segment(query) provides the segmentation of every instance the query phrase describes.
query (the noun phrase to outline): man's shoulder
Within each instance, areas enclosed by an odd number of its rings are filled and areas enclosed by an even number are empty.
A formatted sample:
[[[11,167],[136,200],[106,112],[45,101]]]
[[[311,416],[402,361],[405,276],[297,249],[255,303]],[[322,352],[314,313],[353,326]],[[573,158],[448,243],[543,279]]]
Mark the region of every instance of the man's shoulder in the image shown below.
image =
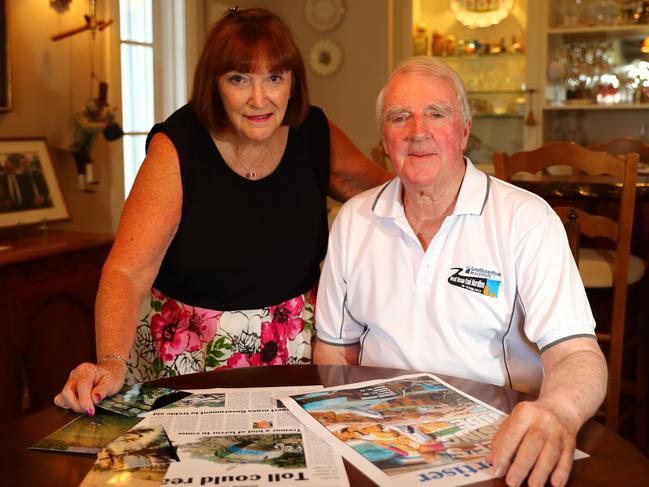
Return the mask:
[[[546,215],[554,212],[549,204],[542,198],[536,194],[515,185],[492,176],[490,176],[490,195],[494,205],[502,212],[508,209],[514,213],[523,212],[527,213],[530,217],[534,215],[539,216]]]

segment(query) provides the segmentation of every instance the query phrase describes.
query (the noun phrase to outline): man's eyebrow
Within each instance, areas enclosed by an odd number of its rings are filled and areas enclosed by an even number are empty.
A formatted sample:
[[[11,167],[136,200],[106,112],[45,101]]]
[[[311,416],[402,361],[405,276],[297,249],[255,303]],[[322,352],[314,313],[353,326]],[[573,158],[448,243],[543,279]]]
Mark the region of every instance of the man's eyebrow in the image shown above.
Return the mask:
[[[408,113],[412,112],[407,108],[402,106],[395,106],[397,107],[392,107],[388,109],[385,113],[385,117],[388,118],[392,117],[394,114],[401,113]]]
[[[434,103],[425,107],[425,110],[432,110],[436,112],[444,113],[445,114],[449,114],[453,112],[453,108],[451,105],[442,103]]]

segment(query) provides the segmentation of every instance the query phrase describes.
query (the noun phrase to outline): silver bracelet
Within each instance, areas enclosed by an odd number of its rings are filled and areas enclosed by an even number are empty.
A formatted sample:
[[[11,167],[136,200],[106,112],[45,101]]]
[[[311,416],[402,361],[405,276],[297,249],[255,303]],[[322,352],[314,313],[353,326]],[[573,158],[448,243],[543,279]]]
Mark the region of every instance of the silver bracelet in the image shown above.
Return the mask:
[[[128,363],[127,361],[122,355],[114,353],[115,354],[109,354],[103,357],[98,361],[98,365],[101,365],[103,362],[111,360],[116,360],[121,361],[128,369]]]

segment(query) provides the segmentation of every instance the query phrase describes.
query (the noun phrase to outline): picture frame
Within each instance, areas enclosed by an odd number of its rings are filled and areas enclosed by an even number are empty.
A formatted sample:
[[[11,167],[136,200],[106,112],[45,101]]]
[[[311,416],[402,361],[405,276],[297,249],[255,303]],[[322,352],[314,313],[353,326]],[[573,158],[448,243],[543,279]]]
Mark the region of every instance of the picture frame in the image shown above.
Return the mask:
[[[0,139],[0,229],[47,222],[69,220],[69,211],[58,181],[52,162],[50,152],[44,137]]]
[[[8,0],[0,0],[0,112],[6,112],[12,110],[11,67],[11,55],[9,29],[9,23]]]

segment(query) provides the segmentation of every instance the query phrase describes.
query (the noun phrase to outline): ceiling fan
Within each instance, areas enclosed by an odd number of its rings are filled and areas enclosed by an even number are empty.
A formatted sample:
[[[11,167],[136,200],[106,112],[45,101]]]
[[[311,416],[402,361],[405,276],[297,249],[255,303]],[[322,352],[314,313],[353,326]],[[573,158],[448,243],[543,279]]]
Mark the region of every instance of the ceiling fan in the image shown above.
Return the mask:
[[[85,24],[75,28],[56,34],[51,37],[52,41],[57,41],[90,29],[93,39],[97,30],[101,31],[113,23],[113,19],[102,20],[96,18],[96,0],[89,0],[89,14],[84,15],[85,20]]]

